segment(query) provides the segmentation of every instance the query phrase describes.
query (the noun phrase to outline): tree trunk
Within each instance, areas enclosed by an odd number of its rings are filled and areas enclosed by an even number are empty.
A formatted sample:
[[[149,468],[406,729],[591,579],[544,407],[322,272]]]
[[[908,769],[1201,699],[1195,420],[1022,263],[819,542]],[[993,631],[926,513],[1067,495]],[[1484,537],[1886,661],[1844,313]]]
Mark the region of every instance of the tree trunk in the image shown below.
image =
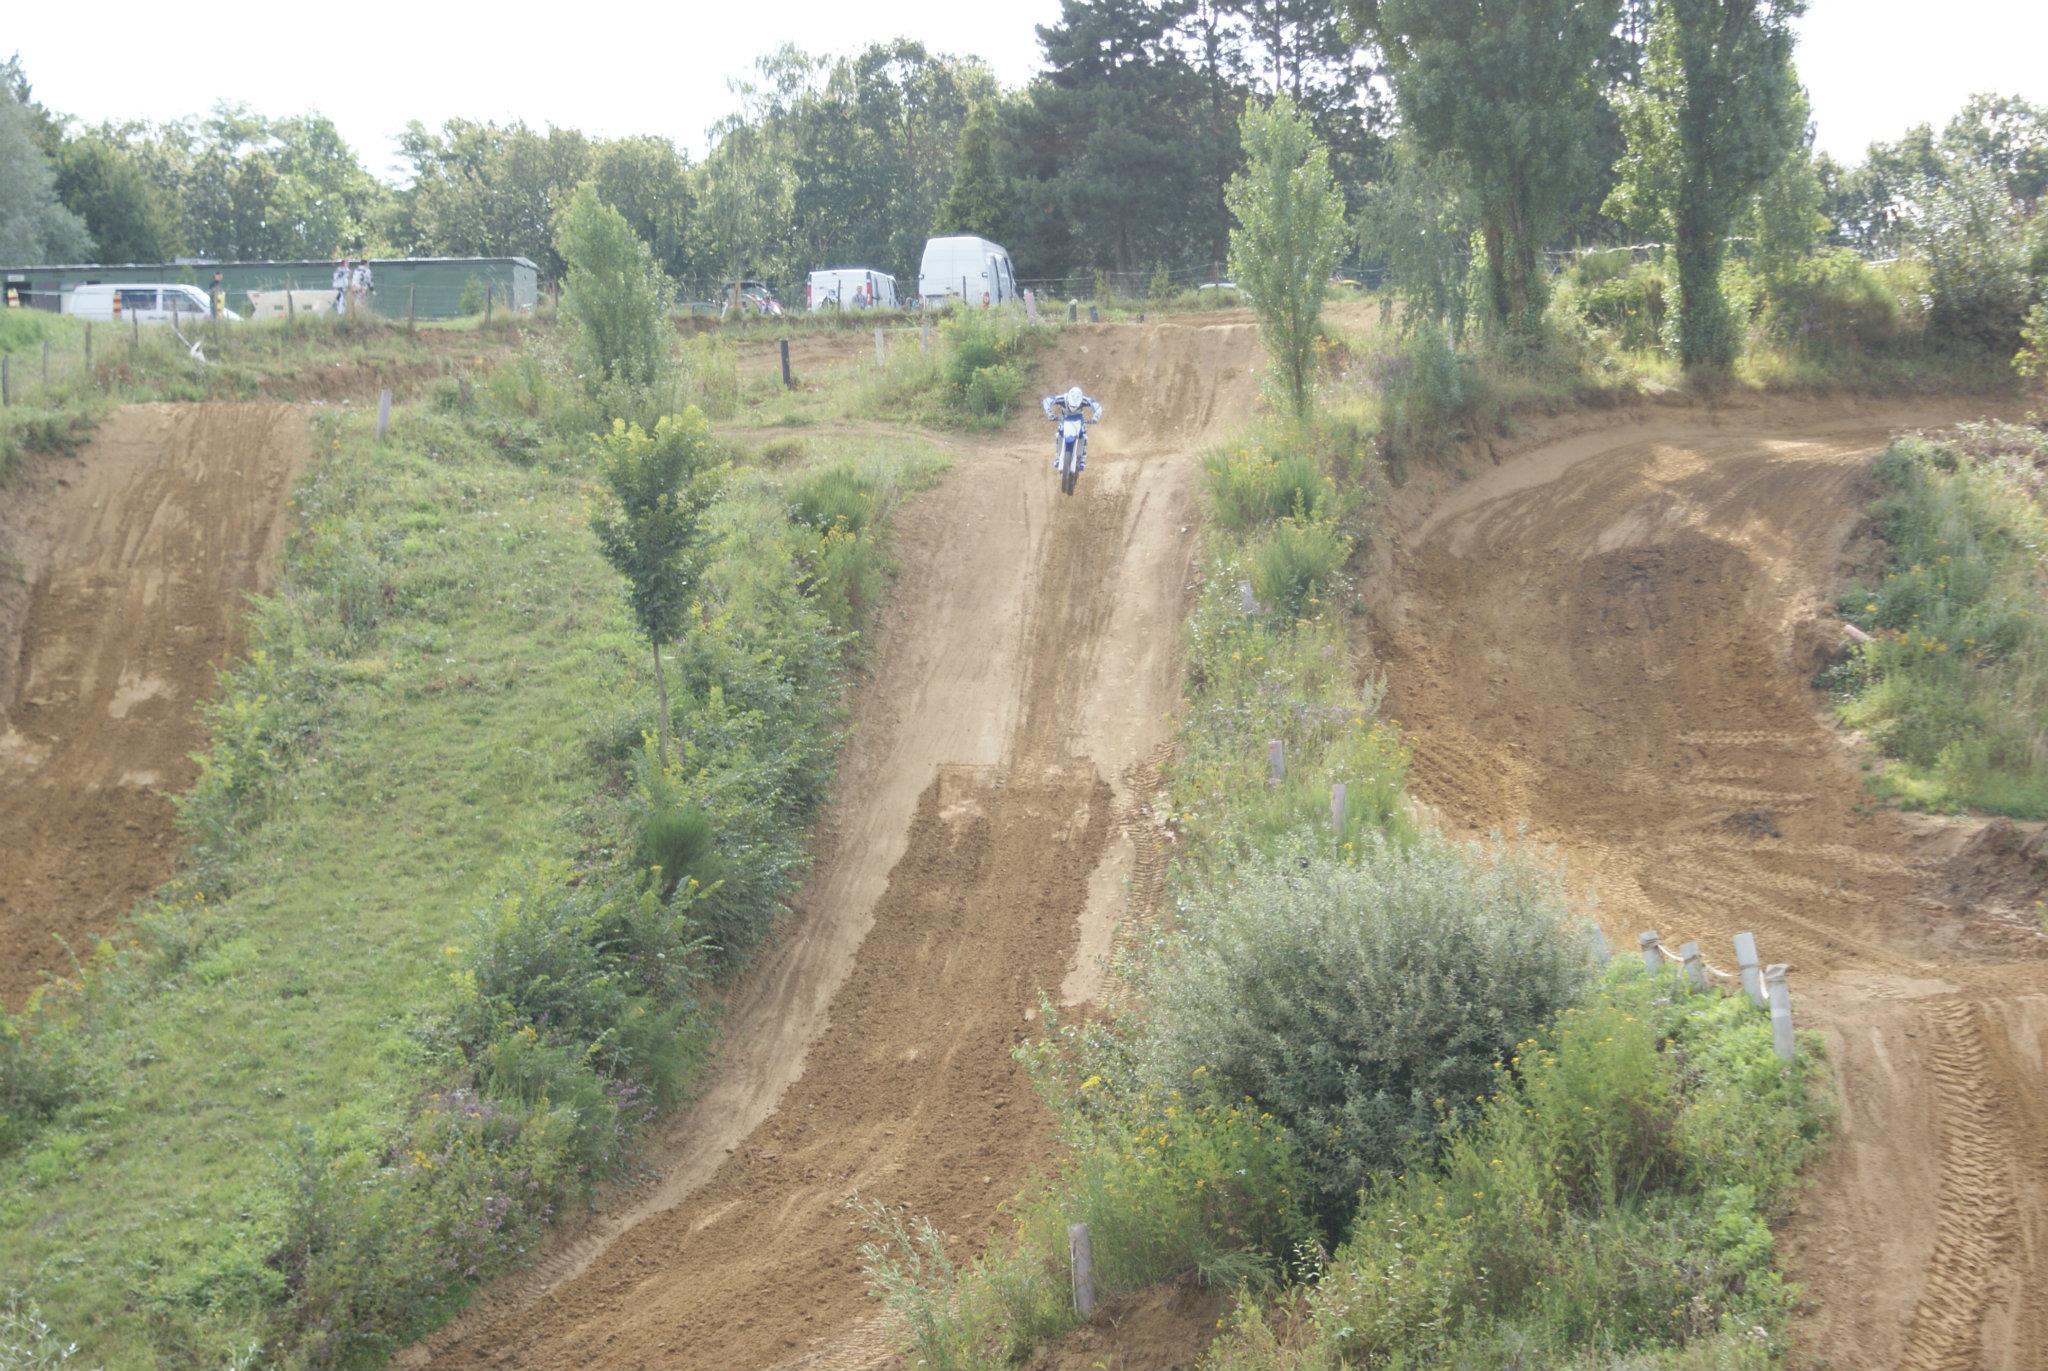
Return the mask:
[[[1688,217],[1681,208],[1681,220],[1675,242],[1680,300],[1679,347],[1681,365],[1688,371],[1699,368],[1724,369],[1734,364],[1736,338],[1719,282],[1725,243],[1718,234],[1683,222]]]
[[[1489,219],[1483,226],[1482,232],[1487,261],[1491,311],[1495,323],[1505,323],[1511,316],[1511,299],[1507,278],[1506,245],[1504,230],[1497,220]]]
[[[654,664],[658,698],[658,763],[665,772],[668,768],[670,752],[669,742],[671,726],[671,715],[661,648],[658,642],[653,645]]]

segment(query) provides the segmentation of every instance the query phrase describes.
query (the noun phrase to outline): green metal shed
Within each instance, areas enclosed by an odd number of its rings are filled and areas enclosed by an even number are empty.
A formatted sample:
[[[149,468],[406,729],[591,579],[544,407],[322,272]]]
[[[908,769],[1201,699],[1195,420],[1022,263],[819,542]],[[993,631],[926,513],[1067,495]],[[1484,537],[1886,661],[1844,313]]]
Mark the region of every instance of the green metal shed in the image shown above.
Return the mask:
[[[248,315],[248,291],[275,289],[323,290],[329,287],[337,259],[273,262],[215,262],[192,260],[153,264],[0,266],[0,279],[16,291],[22,305],[59,311],[62,297],[77,285],[101,283],[181,282],[206,288],[218,271],[233,310]],[[464,293],[473,279],[479,310],[487,293],[498,309],[532,310],[538,297],[538,272],[534,263],[523,257],[459,257],[445,258],[369,259],[375,286],[370,305],[377,315],[398,320],[406,317],[409,302],[418,319],[459,317]]]

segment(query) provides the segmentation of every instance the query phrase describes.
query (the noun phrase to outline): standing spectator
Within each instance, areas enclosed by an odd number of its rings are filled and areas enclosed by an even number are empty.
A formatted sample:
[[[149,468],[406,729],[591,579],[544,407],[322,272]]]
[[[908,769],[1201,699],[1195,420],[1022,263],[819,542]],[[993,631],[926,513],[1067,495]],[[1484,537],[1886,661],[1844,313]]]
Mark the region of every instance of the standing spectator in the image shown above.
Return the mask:
[[[332,283],[334,293],[333,312],[340,316],[346,309],[346,296],[351,284],[352,277],[350,260],[344,257],[336,266],[333,274]]]
[[[212,319],[218,320],[224,317],[226,310],[226,298],[222,273],[217,271],[213,274],[209,296]]]
[[[354,307],[357,311],[367,314],[371,296],[375,290],[372,270],[368,259],[362,259],[355,266],[351,280]]]

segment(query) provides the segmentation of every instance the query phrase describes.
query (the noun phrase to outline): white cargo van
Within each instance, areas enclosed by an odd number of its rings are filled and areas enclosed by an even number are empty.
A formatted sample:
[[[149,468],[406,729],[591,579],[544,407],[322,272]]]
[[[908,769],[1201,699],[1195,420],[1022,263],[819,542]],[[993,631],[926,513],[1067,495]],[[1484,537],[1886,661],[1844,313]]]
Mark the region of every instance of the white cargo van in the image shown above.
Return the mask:
[[[925,247],[920,270],[919,295],[927,306],[941,306],[950,298],[960,298],[972,306],[999,305],[1019,296],[1009,254],[1002,246],[976,236],[954,236],[929,239]]]
[[[810,273],[806,292],[809,311],[816,312],[831,309],[851,309],[864,308],[893,309],[897,307],[896,284],[893,276],[869,268],[818,269]]]
[[[206,293],[196,286],[177,283],[81,284],[64,295],[61,312],[88,320],[129,322],[133,318],[145,324],[202,321],[212,314]],[[224,319],[240,320],[234,311],[224,311]]]

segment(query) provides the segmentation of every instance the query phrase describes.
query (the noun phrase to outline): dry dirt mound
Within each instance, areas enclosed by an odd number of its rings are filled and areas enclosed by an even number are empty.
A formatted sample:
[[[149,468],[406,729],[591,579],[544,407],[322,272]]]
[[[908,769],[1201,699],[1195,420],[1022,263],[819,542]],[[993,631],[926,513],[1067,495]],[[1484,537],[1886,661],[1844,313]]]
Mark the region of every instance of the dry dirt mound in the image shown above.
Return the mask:
[[[1766,960],[1792,963],[1796,1019],[1826,1031],[1843,1095],[1842,1137],[1791,1231],[1786,1265],[1814,1302],[1798,1329],[1805,1352],[1836,1367],[2016,1368],[2048,1365],[2048,1093],[2048,968],[2041,942],[1978,898],[1988,890],[2008,899],[2025,842],[1934,843],[1927,826],[1869,804],[1849,754],[1816,707],[1809,633],[1860,517],[1862,472],[1894,429],[1950,423],[1963,412],[1766,409],[1745,414],[1660,418],[1539,447],[1444,498],[1395,553],[1394,592],[1380,608],[1392,713],[1409,732],[1415,792],[1453,826],[1475,831],[1527,824],[1596,895],[1611,943],[1632,948],[1639,929],[1701,943],[1711,959],[1731,965],[1730,935],[1755,930]]]
[[[244,596],[265,588],[284,532],[290,482],[310,453],[303,422],[290,407],[268,404],[129,407],[113,415],[81,457],[48,462],[13,492],[7,557],[21,568],[25,616],[0,626],[0,831],[0,1000],[16,1003],[45,973],[69,969],[60,938],[83,953],[143,895],[171,875],[177,854],[170,797],[191,783],[204,732],[198,708],[214,691],[216,670],[237,652]]]
[[[844,1204],[852,1193],[932,1216],[970,1252],[995,1225],[995,1208],[1049,1152],[1051,1122],[1009,1052],[1032,1031],[1040,992],[1079,1002],[1095,996],[1120,915],[1157,885],[1156,829],[1145,817],[1177,693],[1177,647],[1195,545],[1192,443],[1211,435],[1251,396],[1252,330],[1228,324],[1096,328],[1068,334],[1042,366],[1044,385],[1084,384],[1110,411],[1077,496],[1057,495],[1048,426],[1022,419],[1004,439],[977,448],[899,520],[901,575],[878,640],[835,798],[817,834],[818,864],[780,941],[732,996],[722,1063],[705,1094],[657,1144],[658,1180],[555,1245],[535,1270],[491,1290],[467,1318],[402,1359],[436,1367],[852,1368],[888,1364],[893,1349],[857,1269],[861,1234]]]

